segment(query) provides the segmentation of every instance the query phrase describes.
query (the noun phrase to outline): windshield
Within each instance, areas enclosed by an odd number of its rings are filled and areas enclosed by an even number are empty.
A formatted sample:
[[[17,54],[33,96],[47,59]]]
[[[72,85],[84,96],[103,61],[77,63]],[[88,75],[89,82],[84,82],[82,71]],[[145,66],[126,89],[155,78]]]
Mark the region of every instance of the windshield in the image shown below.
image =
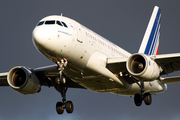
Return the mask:
[[[44,23],[44,21],[42,21],[38,23],[37,26],[43,25]]]
[[[46,21],[45,23],[46,25],[51,24],[55,24],[55,20],[51,21]]]
[[[36,25],[39,26],[44,24],[47,25],[55,25],[55,24],[60,26],[68,28],[68,26],[66,25],[67,24],[62,21],[50,20],[46,20],[48,21],[41,21]]]

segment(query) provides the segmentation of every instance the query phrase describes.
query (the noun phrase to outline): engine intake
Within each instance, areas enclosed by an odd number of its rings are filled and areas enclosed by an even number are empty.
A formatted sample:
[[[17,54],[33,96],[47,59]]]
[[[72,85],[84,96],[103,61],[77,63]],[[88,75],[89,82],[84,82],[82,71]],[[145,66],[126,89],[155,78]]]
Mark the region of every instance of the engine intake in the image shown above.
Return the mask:
[[[39,79],[37,78],[35,74],[33,74],[30,70],[25,67],[19,66],[12,68],[9,72],[7,78],[8,83],[13,89],[19,93],[24,94],[34,94],[40,91],[41,87]]]
[[[126,67],[129,73],[135,78],[141,81],[151,81],[157,79],[159,77],[160,71],[159,67],[155,61],[153,60],[148,56],[144,54],[142,54],[136,53],[129,57],[129,58],[126,64]]]

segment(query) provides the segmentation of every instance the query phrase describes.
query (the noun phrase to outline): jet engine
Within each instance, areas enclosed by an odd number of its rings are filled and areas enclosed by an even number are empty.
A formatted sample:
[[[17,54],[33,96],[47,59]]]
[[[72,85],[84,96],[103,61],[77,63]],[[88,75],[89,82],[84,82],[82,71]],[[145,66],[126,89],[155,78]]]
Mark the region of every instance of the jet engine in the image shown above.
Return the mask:
[[[19,93],[24,94],[34,94],[38,92],[40,92],[41,87],[40,82],[36,75],[31,72],[28,68],[20,66],[19,66],[12,68],[9,72],[7,78],[8,83],[13,89]]]
[[[136,53],[129,57],[128,62],[127,60],[126,67],[127,69],[130,74],[131,75],[138,80],[143,81],[152,81],[158,78],[160,74],[160,69],[157,63],[148,56],[144,54],[142,54]]]

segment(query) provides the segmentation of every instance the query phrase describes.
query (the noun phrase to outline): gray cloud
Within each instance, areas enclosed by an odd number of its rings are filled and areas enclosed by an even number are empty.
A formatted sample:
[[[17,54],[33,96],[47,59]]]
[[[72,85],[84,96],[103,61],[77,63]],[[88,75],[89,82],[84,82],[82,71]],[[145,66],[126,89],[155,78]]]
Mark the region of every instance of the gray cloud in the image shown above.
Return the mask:
[[[74,1],[62,1],[56,0],[46,1],[42,0],[36,1],[28,1],[18,0],[14,1],[6,0],[0,1],[0,46],[1,56],[0,71],[3,72],[9,71],[13,67],[18,65],[27,66],[31,68],[54,64],[38,52],[33,45],[32,40],[32,31],[39,20],[46,16],[54,14],[59,14],[63,13],[63,15],[71,18],[77,21],[123,48],[132,53],[134,53],[138,51],[143,36],[154,6],[157,5],[162,9],[161,30],[159,55],[160,54],[180,52],[179,44],[180,36],[179,37],[180,23],[180,7],[179,9],[180,1],[157,0],[145,1],[141,0],[137,1],[124,0],[118,1],[120,0],[107,1],[101,0],[97,1],[93,0],[89,1],[80,0]],[[76,120],[83,119],[90,120],[92,119],[97,120],[101,119],[105,120],[114,119],[114,120],[121,119],[135,119],[133,120],[145,119],[149,120],[154,119],[162,119],[166,120],[179,118],[180,105],[179,88],[180,83],[168,85],[168,91],[164,93],[156,95],[153,95],[153,102],[151,106],[142,105],[141,107],[137,107],[134,105],[133,98],[106,93],[105,94],[97,93],[88,90],[68,89],[67,98],[73,101],[75,107],[75,111],[69,115],[66,113],[61,116],[57,116],[55,109],[56,102],[61,100],[60,94],[53,88],[43,87],[40,93],[32,95],[21,95],[15,92],[9,87],[0,87],[0,119],[5,120],[13,119],[14,120],[24,119],[28,120],[33,119],[54,120],[58,119],[67,120]],[[179,75],[178,72],[171,75]]]

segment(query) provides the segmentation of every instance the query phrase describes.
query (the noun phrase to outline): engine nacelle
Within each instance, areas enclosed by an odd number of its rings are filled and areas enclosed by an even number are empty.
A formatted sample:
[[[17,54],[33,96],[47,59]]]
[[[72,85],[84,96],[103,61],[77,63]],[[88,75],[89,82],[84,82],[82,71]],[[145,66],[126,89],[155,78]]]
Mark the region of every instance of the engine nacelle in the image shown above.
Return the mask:
[[[7,78],[8,83],[13,89],[19,93],[24,94],[34,94],[38,92],[40,92],[41,88],[40,82],[36,75],[31,72],[28,68],[20,66],[19,66],[12,68],[9,72]]]
[[[129,58],[126,64],[126,67],[129,73],[135,78],[141,81],[150,81],[154,80],[158,78],[160,74],[160,69],[156,62],[153,60],[148,56],[144,54],[142,54],[136,53],[129,57]]]

